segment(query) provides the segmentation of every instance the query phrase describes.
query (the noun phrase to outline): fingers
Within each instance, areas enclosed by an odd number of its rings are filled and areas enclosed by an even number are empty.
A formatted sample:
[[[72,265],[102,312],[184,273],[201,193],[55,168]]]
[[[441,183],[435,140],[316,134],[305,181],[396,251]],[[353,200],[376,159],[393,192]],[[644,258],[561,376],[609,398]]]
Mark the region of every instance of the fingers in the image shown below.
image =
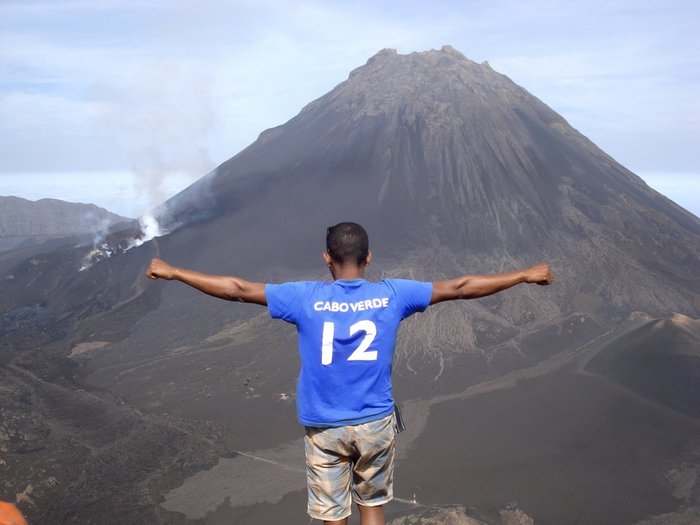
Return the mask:
[[[529,277],[528,282],[533,283],[540,285],[549,285],[553,280],[553,274],[549,266],[549,265],[542,263],[529,268]]]
[[[541,273],[541,277],[537,284],[542,285],[548,285],[552,283],[554,277],[549,265],[545,264],[541,264],[537,266]]]
[[[159,269],[163,262],[157,258],[153,258],[150,263],[148,268],[146,274],[149,279],[156,280],[159,278]]]

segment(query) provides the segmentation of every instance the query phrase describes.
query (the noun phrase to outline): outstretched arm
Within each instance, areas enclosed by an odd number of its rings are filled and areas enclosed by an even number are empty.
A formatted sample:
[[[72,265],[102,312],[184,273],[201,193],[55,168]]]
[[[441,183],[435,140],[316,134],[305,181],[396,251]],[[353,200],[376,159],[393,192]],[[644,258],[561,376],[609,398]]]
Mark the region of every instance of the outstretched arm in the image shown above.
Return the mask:
[[[207,294],[221,299],[267,305],[264,283],[253,283],[234,276],[222,276],[205,274],[190,270],[173,266],[159,258],[153,258],[147,271],[147,278],[154,279],[178,280]]]
[[[547,264],[539,264],[528,268],[512,272],[490,275],[467,275],[450,280],[433,282],[433,291],[430,304],[435,304],[440,302],[458,299],[472,299],[487,296],[501,291],[522,283],[533,283],[541,285],[549,285],[553,279],[553,274]]]

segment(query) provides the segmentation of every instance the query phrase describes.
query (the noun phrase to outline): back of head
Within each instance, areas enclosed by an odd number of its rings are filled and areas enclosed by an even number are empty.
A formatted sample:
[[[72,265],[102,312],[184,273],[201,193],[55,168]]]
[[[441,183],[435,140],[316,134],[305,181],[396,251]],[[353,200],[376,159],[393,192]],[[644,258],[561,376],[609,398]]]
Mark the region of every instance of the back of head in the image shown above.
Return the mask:
[[[0,525],[27,525],[26,521],[18,509],[13,504],[5,502],[0,501]]]
[[[336,262],[342,264],[354,264],[358,266],[365,264],[369,251],[369,245],[367,232],[363,227],[358,224],[350,222],[343,222],[328,228],[326,239],[326,246],[329,256]]]

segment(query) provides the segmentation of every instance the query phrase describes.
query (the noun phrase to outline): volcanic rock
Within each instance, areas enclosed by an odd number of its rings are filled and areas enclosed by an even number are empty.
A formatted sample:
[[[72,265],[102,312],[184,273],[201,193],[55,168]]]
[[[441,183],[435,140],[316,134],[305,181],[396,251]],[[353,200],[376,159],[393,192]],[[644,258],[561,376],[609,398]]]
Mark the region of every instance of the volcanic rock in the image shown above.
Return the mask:
[[[28,442],[47,441],[46,457],[98,458],[119,452],[132,467],[150,453],[163,458],[135,471],[131,490],[126,468],[118,473],[81,510],[79,499],[70,499],[84,522],[99,514],[103,523],[123,523],[114,506],[133,495],[138,512],[164,519],[156,501],[197,466],[211,466],[213,454],[276,459],[301,435],[292,413],[297,366],[295,332],[254,305],[232,305],[207,297],[179,283],[148,282],[143,275],[152,255],[209,273],[238,275],[259,282],[328,278],[320,260],[326,226],[351,219],[367,227],[374,256],[368,278],[403,277],[432,280],[472,273],[494,273],[547,260],[557,276],[552,287],[520,286],[489,298],[437,306],[410,319],[401,330],[394,370],[396,397],[404,403],[409,429],[400,436],[396,495],[406,501],[411,493],[446,517],[456,505],[481,509],[485,515],[547,523],[630,523],[699,506],[700,498],[695,482],[700,454],[700,419],[694,404],[699,377],[694,326],[700,309],[700,220],[659,194],[584,137],[545,104],[485,64],[476,64],[448,46],[440,50],[404,55],[385,49],[284,125],[263,132],[253,144],[159,208],[158,219],[169,234],[84,266],[89,247],[66,248],[21,261],[0,273],[0,311],[4,325],[15,328],[0,344],[5,388],[21,378],[23,388],[12,390],[25,404],[5,402],[7,414],[25,413]],[[99,421],[104,430],[86,430],[86,447],[64,446],[59,426],[42,422],[63,415],[39,395],[36,387],[86,391],[82,406],[126,403]],[[237,506],[221,494],[216,513],[200,507],[177,515],[181,522],[234,519],[239,523],[270,523],[302,498],[294,486],[282,500],[262,487],[257,503]],[[28,508],[37,523],[68,513],[57,489]],[[146,443],[128,443],[124,434],[109,434],[124,416],[145,431]],[[18,494],[49,479],[33,469],[25,479],[13,474],[5,484]],[[181,485],[212,494],[211,468]],[[31,463],[11,440],[6,446],[14,473]],[[73,411],[68,433],[80,442],[84,421]],[[145,498],[154,472],[161,472],[169,481]],[[71,476],[71,486],[79,495],[91,477]],[[171,439],[173,427],[188,429],[185,442]],[[400,512],[402,520],[419,523],[425,514]],[[205,420],[208,438],[202,439],[192,421]],[[43,336],[31,339],[32,327],[47,326]],[[125,229],[114,245],[134,235]]]

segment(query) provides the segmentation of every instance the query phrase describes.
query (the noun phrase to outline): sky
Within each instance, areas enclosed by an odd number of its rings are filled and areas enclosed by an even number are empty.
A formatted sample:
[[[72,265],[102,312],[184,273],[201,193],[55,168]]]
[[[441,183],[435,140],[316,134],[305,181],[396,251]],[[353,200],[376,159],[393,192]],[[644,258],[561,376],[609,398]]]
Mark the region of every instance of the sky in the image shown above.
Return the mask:
[[[382,48],[395,48],[400,54],[439,48],[448,43],[476,62],[487,62],[554,109],[613,158],[683,207],[700,217],[700,2],[693,0],[595,0],[580,2],[547,0],[359,1],[341,0],[0,0],[0,195],[14,195],[33,200],[45,197],[93,203],[126,216],[137,218],[251,144],[263,130],[285,123],[309,103],[332,89]]]

